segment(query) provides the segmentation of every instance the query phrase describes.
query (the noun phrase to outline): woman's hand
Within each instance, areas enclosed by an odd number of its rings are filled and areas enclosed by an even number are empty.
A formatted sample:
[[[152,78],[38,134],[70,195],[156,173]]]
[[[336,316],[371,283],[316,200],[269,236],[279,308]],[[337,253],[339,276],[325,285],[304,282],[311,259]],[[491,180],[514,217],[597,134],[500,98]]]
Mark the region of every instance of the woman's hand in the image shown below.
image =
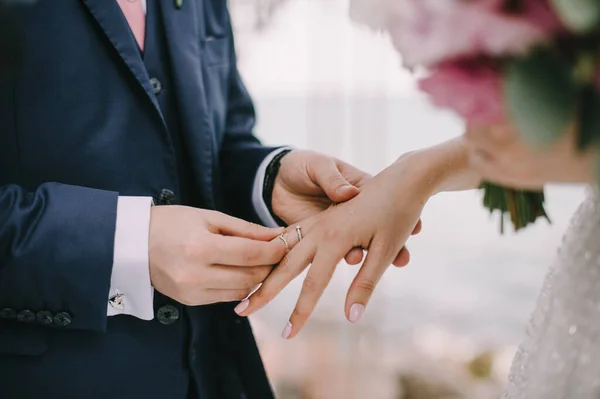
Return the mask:
[[[492,182],[516,188],[529,189],[538,189],[549,183],[588,183],[594,180],[594,154],[592,150],[578,151],[576,129],[572,128],[549,148],[537,149],[520,139],[518,134],[509,124],[499,126],[469,126],[465,134],[465,138],[470,151],[471,165],[483,178]]]
[[[400,251],[410,235],[420,231],[420,215],[424,205],[432,192],[431,180],[420,172],[424,170],[407,158],[393,165],[363,185],[359,195],[348,202],[332,207],[321,214],[300,223],[302,238],[300,242],[296,225],[290,226],[284,234],[287,243],[292,249],[261,286],[248,300],[242,302],[235,311],[242,315],[250,315],[270,301],[311,263],[311,268],[305,279],[297,305],[283,334],[284,338],[291,338],[299,332],[312,312],[332,276],[337,265],[351,249],[357,247],[367,249],[368,253],[365,262],[353,282],[348,294],[346,304],[346,316],[352,323],[359,320],[381,276],[400,252],[408,263],[408,251]]]

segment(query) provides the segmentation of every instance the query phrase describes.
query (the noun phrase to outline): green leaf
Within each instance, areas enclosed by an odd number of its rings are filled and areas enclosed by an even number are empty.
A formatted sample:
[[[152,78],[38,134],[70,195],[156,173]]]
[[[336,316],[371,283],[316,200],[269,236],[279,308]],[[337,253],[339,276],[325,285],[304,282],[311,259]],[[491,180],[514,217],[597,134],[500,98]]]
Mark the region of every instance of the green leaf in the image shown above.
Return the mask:
[[[564,133],[568,125],[573,119],[577,96],[576,84],[573,80],[571,71],[568,65],[561,60],[544,53],[536,52],[526,57],[510,62],[504,77],[504,90],[509,116],[525,139],[534,145],[545,146],[550,144]]]
[[[600,1],[596,0],[551,0],[555,10],[563,22],[568,26],[578,32],[586,33],[598,28],[600,25]]]
[[[579,132],[577,145],[579,150],[586,150],[591,144],[600,142],[600,95],[597,91],[594,86],[586,86],[583,90],[581,95],[579,115]]]

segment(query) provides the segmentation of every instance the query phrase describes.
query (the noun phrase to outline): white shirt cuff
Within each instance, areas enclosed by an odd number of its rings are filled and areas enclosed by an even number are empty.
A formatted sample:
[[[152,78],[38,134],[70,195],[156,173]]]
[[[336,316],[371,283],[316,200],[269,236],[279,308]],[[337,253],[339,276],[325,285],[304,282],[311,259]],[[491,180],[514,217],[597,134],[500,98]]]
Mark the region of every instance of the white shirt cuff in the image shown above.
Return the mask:
[[[153,302],[154,292],[151,283],[149,265],[149,240],[150,220],[152,197],[119,197],[118,201],[114,251],[114,259],[107,311],[107,316],[130,315],[145,320],[152,320],[154,316]]]
[[[292,150],[288,147],[284,147],[273,151],[263,160],[258,169],[255,178],[252,199],[254,208],[262,223],[266,226],[271,228],[280,227],[271,214],[263,198],[263,190],[266,171],[271,161],[281,152],[287,150]]]

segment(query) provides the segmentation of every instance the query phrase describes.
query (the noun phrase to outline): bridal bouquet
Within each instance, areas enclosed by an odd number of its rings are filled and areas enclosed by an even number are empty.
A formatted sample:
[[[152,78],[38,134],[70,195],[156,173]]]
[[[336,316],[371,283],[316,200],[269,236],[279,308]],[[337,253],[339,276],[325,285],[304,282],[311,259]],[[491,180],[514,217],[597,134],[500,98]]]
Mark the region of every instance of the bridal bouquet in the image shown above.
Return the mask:
[[[419,82],[420,89],[428,95],[436,106],[453,110],[469,124],[487,124],[512,123],[527,140],[536,145],[550,145],[574,123],[578,128],[578,144],[581,150],[593,145],[600,147],[600,0],[352,0],[351,16],[360,23],[388,33],[406,68],[423,67],[427,73]],[[484,205],[492,211],[500,210],[502,216],[508,212],[516,231],[541,217],[545,217],[543,193],[507,189],[484,182]]]

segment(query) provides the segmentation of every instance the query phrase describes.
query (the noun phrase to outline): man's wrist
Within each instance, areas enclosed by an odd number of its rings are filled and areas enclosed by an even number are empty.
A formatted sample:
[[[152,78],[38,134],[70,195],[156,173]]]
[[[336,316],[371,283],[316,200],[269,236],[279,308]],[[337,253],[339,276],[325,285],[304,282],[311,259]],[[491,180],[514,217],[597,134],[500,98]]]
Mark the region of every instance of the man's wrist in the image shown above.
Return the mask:
[[[277,216],[273,210],[272,202],[272,198],[276,180],[279,170],[281,166],[281,160],[288,154],[293,150],[289,149],[285,149],[278,153],[269,163],[266,169],[265,173],[265,177],[263,185],[263,191],[262,196],[267,208],[278,225],[284,226],[287,224]]]
[[[258,218],[263,225],[274,228],[283,226],[280,221],[275,220],[271,211],[265,202],[263,193],[265,186],[266,174],[268,166],[270,165],[272,160],[282,152],[290,150],[290,147],[284,147],[273,150],[265,157],[261,163],[256,173],[253,187],[252,200],[253,206]],[[271,199],[272,194],[269,194],[267,198]]]

